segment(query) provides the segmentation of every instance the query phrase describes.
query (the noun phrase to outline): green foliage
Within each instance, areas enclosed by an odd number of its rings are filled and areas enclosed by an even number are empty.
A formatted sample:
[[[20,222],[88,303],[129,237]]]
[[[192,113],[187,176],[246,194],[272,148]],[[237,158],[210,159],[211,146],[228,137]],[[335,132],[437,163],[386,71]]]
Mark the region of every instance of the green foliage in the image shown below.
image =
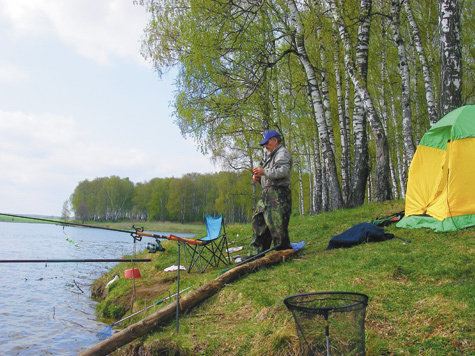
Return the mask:
[[[155,178],[147,182],[134,184],[128,178],[122,179],[115,176],[108,178],[97,178],[92,181],[85,180],[79,183],[71,196],[72,208],[77,219],[99,221],[117,221],[123,219],[133,219],[155,221],[171,221],[183,223],[204,221],[204,216],[224,214],[229,222],[248,222],[251,217],[256,196],[252,188],[251,173],[246,170],[233,172],[224,171],[212,174],[189,173],[180,178]]]
[[[134,184],[127,178],[120,178],[116,176],[112,176],[108,178],[97,178],[92,181],[86,180],[79,183],[72,194],[71,199],[72,208],[75,212],[75,216],[83,221],[88,220],[111,220],[115,221],[122,218],[126,217],[127,213],[131,211],[133,206]]]
[[[311,194],[326,199],[325,176],[333,167],[332,160],[325,162],[328,150],[322,154],[319,140],[324,130],[315,123],[323,120],[315,114],[315,102],[309,99],[309,88],[317,87],[325,109],[324,115],[338,168],[344,196],[352,196],[347,192],[353,162],[359,142],[355,142],[353,119],[355,93],[354,84],[348,78],[348,69],[344,62],[342,44],[325,2],[298,2],[297,15],[289,7],[290,2],[281,0],[228,2],[209,0],[190,1],[140,0],[152,18],[147,28],[143,48],[143,55],[152,61],[159,74],[172,66],[178,66],[177,93],[174,105],[176,122],[183,134],[194,138],[203,152],[211,153],[213,159],[227,168],[250,169],[260,160],[259,135],[267,127],[282,131],[287,146],[304,171],[323,181],[323,186],[310,186]],[[402,80],[397,45],[404,44],[411,77],[410,94],[412,141],[417,143],[429,126],[429,96],[438,102],[440,74],[437,1],[408,1],[422,44],[423,55],[416,50],[413,29],[409,24],[406,7],[401,7],[400,24],[401,40],[396,42],[390,23],[392,2],[372,2],[371,15],[366,19],[361,11],[361,1],[335,1],[348,35],[350,56],[368,52],[368,78],[365,84],[388,140],[390,162],[394,178],[391,183],[393,197],[402,197],[410,158],[404,157],[403,127],[408,127],[408,119],[403,123]],[[473,102],[475,81],[473,41],[474,31],[473,0],[467,0],[459,4],[461,20],[463,90],[464,102]],[[302,55],[296,45],[296,16],[302,21],[301,31],[309,64],[315,71],[315,76],[308,76],[301,61]],[[366,20],[371,24],[368,43],[359,43],[359,25]],[[371,159],[369,165],[374,177],[375,163],[375,139],[368,134]],[[425,86],[422,68],[422,55],[427,63],[432,90]],[[312,213],[320,211],[321,207],[307,203],[304,209]]]

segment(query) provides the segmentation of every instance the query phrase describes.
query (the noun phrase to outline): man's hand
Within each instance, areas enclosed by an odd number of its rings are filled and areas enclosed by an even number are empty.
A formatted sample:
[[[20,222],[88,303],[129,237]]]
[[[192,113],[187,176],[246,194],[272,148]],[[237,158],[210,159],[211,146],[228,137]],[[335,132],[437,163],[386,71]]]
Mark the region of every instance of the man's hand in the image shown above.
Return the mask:
[[[261,176],[263,176],[265,172],[263,168],[257,167],[255,169],[254,167],[252,171],[253,175],[252,177],[253,181],[258,182],[260,181]]]
[[[264,169],[260,167],[256,167],[255,169],[254,167],[252,171],[255,177],[259,178],[264,175],[265,175],[265,171]]]

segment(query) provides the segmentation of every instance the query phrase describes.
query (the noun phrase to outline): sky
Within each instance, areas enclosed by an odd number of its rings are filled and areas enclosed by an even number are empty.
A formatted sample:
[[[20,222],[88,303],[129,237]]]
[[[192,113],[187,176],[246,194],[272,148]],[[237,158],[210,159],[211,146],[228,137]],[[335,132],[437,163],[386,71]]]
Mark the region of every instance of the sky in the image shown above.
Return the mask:
[[[123,178],[127,177],[134,183],[149,181],[154,178],[179,177],[191,172],[210,173],[218,171],[207,156],[201,155],[194,140],[183,138],[178,127],[173,122],[171,103],[175,91],[173,74],[160,78],[149,63],[140,55],[141,43],[149,17],[144,8],[128,0],[0,0],[0,213],[60,216],[64,202],[68,199],[80,181],[115,175]]]

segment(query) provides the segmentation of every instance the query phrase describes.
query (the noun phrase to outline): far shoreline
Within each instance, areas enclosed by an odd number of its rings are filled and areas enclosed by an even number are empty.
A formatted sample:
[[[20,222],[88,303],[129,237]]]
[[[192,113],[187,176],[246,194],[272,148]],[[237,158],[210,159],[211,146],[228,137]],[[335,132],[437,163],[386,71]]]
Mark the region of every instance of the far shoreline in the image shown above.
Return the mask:
[[[49,221],[41,221],[41,218],[27,215],[11,217],[0,214],[0,222],[32,223],[53,223],[59,225],[71,223],[81,225],[87,225],[87,227],[96,227],[129,230],[133,230],[134,226],[138,228],[142,228],[146,231],[165,232],[182,233],[199,234],[203,234],[207,231],[204,223],[193,222],[184,224],[166,221],[165,222],[159,221],[130,220],[110,221],[86,221],[83,223],[79,220],[63,220],[59,218],[51,219],[46,219]]]
[[[176,233],[189,233],[198,234],[203,233],[207,230],[204,224],[196,223],[192,223],[184,224],[173,222],[146,221],[140,220],[122,220],[117,222],[108,221],[102,222],[86,222],[85,224],[94,226],[110,228],[121,229],[133,229],[133,226],[140,228],[144,228],[144,231],[173,232]]]

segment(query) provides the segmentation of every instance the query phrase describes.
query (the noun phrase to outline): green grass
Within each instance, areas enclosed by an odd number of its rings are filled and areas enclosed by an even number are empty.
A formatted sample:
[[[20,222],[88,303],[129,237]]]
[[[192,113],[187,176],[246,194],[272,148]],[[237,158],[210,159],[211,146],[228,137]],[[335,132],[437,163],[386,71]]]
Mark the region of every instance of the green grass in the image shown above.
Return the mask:
[[[196,308],[180,317],[178,335],[175,323],[159,328],[156,332],[136,342],[144,344],[143,348],[172,355],[297,355],[298,339],[293,318],[282,302],[285,297],[299,293],[333,291],[358,292],[369,296],[366,318],[366,352],[367,356],[396,355],[475,355],[474,333],[475,307],[474,269],[474,228],[448,233],[437,233],[424,229],[399,229],[392,225],[384,230],[413,242],[405,243],[399,239],[361,245],[347,249],[325,250],[329,240],[335,235],[361,222],[366,222],[403,210],[405,205],[401,200],[380,204],[371,204],[351,210],[341,210],[314,216],[293,216],[290,225],[291,241],[296,242],[303,240],[308,242],[295,259],[246,276],[226,287]],[[164,242],[165,252],[151,255],[154,262],[140,265],[142,279],[136,281],[135,311],[153,303],[176,290],[176,272],[163,272],[164,268],[176,263],[176,245],[172,242]],[[133,285],[130,280],[121,279],[100,304],[99,308],[114,310],[110,305],[113,301],[122,306],[131,305]],[[191,286],[195,289],[215,278],[224,267],[220,266],[205,273],[181,273],[180,286],[184,288]],[[233,246],[247,246],[251,236],[251,225],[227,225],[226,231]],[[121,264],[95,283],[96,287],[102,285],[116,273],[123,275],[123,270],[131,267]],[[131,354],[135,345],[128,345],[117,351],[116,355]],[[153,308],[131,319],[134,323],[157,309]],[[144,290],[155,290],[155,294],[143,294]]]

